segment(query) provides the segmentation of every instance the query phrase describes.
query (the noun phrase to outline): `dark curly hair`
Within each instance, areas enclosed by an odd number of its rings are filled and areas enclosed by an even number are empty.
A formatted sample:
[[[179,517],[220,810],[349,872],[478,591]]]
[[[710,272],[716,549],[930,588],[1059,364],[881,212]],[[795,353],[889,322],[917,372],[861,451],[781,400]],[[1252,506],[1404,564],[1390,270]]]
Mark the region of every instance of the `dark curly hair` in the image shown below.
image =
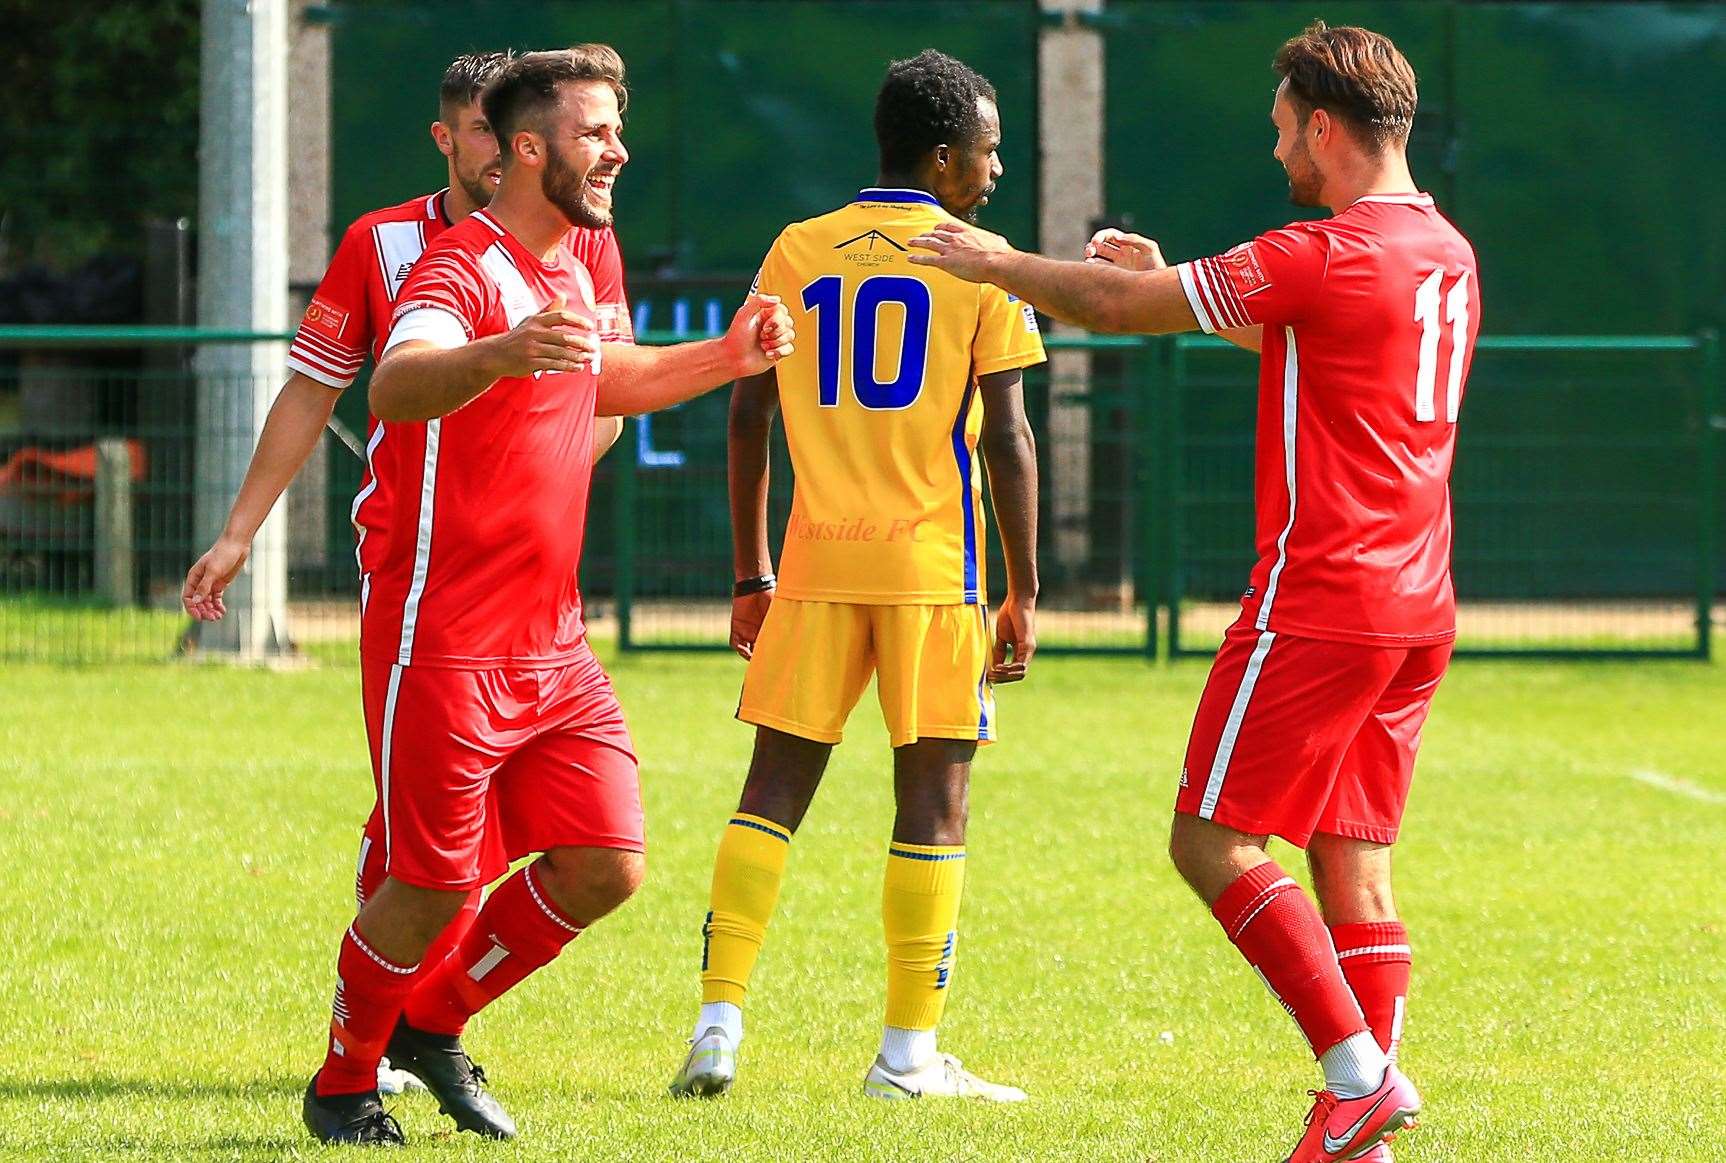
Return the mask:
[[[996,103],[996,91],[987,80],[958,59],[929,48],[912,59],[891,62],[877,98],[874,123],[883,174],[909,174],[937,144],[968,145],[975,143],[981,134],[981,121],[977,107],[979,98]]]

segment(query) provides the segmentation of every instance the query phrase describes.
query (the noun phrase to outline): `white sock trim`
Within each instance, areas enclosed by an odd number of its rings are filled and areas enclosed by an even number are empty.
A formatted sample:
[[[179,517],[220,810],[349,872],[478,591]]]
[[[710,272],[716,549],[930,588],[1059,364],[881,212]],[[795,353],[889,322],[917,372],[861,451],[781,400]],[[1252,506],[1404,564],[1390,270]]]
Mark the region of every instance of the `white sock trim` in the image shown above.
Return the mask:
[[[1383,1084],[1389,1061],[1370,1031],[1363,1031],[1345,1039],[1322,1054],[1319,1061],[1325,1080],[1325,1088],[1341,1098],[1357,1098],[1371,1093]]]
[[[718,1027],[725,1031],[734,1046],[741,1042],[743,1035],[743,1016],[741,1008],[733,1003],[725,1002],[701,1004],[692,1040],[698,1040],[709,1028]]]
[[[936,1029],[918,1030],[888,1026],[884,1028],[880,1051],[880,1056],[887,1068],[896,1073],[908,1073],[925,1064],[937,1055]]]

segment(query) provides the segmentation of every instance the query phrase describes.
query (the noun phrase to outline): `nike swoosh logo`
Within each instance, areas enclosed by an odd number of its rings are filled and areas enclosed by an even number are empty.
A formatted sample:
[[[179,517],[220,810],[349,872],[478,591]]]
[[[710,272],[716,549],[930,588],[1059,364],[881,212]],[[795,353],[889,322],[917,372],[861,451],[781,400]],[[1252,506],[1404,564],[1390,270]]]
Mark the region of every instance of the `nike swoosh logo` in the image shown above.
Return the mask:
[[[1339,1138],[1333,1138],[1327,1128],[1323,1134],[1323,1146],[1326,1153],[1336,1153],[1349,1146],[1355,1137],[1390,1096],[1388,1091]]]

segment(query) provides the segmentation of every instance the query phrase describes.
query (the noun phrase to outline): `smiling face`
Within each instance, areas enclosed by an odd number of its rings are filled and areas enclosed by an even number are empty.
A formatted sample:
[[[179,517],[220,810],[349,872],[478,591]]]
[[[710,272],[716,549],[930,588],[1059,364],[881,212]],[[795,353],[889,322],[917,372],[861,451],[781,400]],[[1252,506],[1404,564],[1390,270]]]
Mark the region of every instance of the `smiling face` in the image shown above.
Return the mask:
[[[1324,177],[1312,151],[1313,142],[1333,130],[1328,113],[1319,109],[1312,110],[1303,122],[1287,91],[1288,85],[1286,80],[1278,86],[1270,117],[1277,130],[1277,143],[1273,155],[1284,168],[1289,180],[1289,199],[1296,206],[1313,207],[1325,205],[1322,196]]]
[[[443,109],[443,117],[432,126],[434,140],[449,162],[449,179],[452,187],[459,187],[476,208],[488,205],[496,191],[501,175],[501,160],[498,143],[477,102]]]
[[[542,181],[543,192],[573,225],[600,229],[611,225],[613,220],[613,188],[617,175],[630,156],[621,141],[622,122],[615,91],[607,82],[570,82],[562,86],[559,103],[545,119],[546,160]]]
[[[997,155],[1002,135],[996,104],[986,98],[978,97],[979,128],[976,142],[938,148],[932,183],[933,192],[945,210],[956,217],[974,223],[980,208],[986,204],[1004,170]]]

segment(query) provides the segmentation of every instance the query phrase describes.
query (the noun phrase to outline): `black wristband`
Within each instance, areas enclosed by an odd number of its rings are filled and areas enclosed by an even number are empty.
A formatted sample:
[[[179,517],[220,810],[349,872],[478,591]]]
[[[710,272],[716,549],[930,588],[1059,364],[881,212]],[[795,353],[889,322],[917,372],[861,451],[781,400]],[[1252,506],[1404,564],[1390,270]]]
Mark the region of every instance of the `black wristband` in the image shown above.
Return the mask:
[[[734,583],[733,590],[733,598],[739,598],[771,590],[776,587],[776,578],[774,574],[770,573],[740,580]]]

